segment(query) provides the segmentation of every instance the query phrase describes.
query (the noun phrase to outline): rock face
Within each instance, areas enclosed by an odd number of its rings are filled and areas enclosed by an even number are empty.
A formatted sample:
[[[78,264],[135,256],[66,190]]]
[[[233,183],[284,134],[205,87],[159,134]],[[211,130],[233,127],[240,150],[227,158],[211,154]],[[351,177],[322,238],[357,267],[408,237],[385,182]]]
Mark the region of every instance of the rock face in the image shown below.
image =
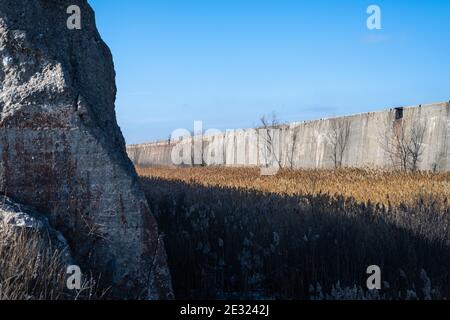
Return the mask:
[[[124,140],[116,121],[114,108],[116,91],[114,70],[111,53],[100,37],[95,25],[94,13],[85,0],[0,0],[0,192],[48,214],[49,223],[66,237],[77,261],[84,272],[101,273],[106,285],[112,286],[116,298],[164,299],[172,296],[171,283],[162,239],[140,186],[134,169],[126,154]],[[68,30],[67,25],[67,7],[77,4],[81,10],[81,30]]]

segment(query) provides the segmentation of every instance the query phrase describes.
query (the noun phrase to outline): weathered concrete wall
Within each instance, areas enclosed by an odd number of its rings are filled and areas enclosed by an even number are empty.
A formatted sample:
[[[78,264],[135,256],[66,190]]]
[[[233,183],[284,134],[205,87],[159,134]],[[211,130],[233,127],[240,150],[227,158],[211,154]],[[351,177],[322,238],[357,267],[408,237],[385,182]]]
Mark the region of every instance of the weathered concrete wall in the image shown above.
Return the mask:
[[[307,168],[334,168],[332,137],[336,123],[349,123],[349,133],[342,159],[343,166],[354,167],[372,167],[385,168],[394,166],[384,144],[386,139],[391,140],[400,129],[406,132],[411,132],[413,128],[421,127],[424,129],[419,166],[420,170],[429,170],[450,171],[450,103],[439,103],[434,104],[403,108],[401,119],[396,119],[397,113],[395,109],[377,112],[354,115],[346,117],[299,123],[295,123],[279,128],[280,151],[277,158],[283,167]],[[245,166],[260,166],[265,164],[263,141],[268,141],[255,129],[245,129],[203,137],[203,163],[208,165]],[[189,150],[194,143],[192,138],[186,138],[180,141],[162,142],[138,145],[131,145],[127,147],[128,154],[134,163],[139,166],[169,166],[174,165],[172,155],[183,154],[182,149]],[[183,164],[191,164],[186,162],[190,158],[196,158],[184,153],[186,160]],[[276,134],[272,134],[272,138],[276,138]]]

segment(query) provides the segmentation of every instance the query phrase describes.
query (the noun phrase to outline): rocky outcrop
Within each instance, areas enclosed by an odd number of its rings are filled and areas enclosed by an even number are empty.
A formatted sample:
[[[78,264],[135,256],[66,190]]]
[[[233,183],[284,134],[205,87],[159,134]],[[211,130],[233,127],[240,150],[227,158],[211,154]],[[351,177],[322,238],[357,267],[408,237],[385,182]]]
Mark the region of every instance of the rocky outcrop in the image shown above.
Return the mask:
[[[126,154],[124,140],[116,121],[114,108],[116,91],[114,70],[111,53],[100,37],[95,25],[94,13],[85,0],[0,0],[0,192],[46,213],[51,225],[62,233],[69,243],[75,258],[84,272],[101,273],[106,285],[112,286],[114,295],[119,298],[138,298],[153,299],[170,298],[172,294],[169,271],[167,267],[164,247],[155,220],[150,211],[133,167]],[[67,9],[72,4],[81,8],[81,30],[68,30],[67,25]]]

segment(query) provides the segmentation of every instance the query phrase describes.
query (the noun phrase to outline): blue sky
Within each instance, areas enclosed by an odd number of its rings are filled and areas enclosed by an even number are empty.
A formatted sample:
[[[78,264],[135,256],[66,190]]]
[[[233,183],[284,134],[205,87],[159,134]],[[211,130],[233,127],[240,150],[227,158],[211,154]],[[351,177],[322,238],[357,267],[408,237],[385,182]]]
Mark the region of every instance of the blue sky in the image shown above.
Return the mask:
[[[261,116],[275,111],[282,121],[296,121],[376,110],[385,108],[450,100],[450,1],[378,0],[371,1],[349,0],[344,1],[254,0],[89,0],[96,13],[100,33],[113,52],[118,84],[117,111],[118,120],[128,144],[167,138],[177,128],[192,129],[194,120],[202,120],[206,129],[213,127],[222,130],[254,126]],[[382,30],[368,30],[366,8],[372,4],[379,5],[382,13]]]

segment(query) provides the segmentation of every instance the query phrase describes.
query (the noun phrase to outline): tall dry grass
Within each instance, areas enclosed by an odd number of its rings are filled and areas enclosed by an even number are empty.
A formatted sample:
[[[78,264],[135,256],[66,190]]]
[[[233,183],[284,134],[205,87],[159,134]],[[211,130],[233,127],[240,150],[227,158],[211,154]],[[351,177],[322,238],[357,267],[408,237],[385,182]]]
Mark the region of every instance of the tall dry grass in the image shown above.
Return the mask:
[[[28,230],[5,227],[0,230],[0,300],[79,300],[102,299],[107,298],[110,290],[99,287],[98,282],[92,277],[83,277],[81,290],[68,290],[66,282],[68,277],[66,272],[67,268],[64,257],[65,253],[60,251],[49,242],[43,234]]]
[[[65,270],[60,258],[60,252],[54,251],[49,247],[43,247],[42,242],[37,234],[32,234],[24,231],[12,232],[3,230],[0,233],[0,300],[53,300],[65,298],[67,294],[65,291]]]
[[[444,173],[420,172],[388,171],[369,169],[352,169],[348,168],[335,170],[291,170],[283,169],[275,176],[261,176],[260,169],[252,168],[199,167],[178,169],[167,167],[157,168],[137,168],[138,174],[144,177],[159,178],[164,180],[177,181],[209,187],[223,187],[271,193],[282,195],[310,195],[327,194],[331,196],[351,197],[361,203],[378,203],[386,205],[395,205],[410,203],[423,196],[432,196],[442,201],[450,197],[450,172]]]
[[[448,202],[449,190],[449,174],[403,173],[347,169],[332,171],[317,170],[285,171],[274,177],[261,177],[257,169],[195,168],[174,169],[168,168],[138,169],[148,200],[163,232],[175,291],[177,298],[211,299],[219,298],[336,299],[431,299],[450,298],[450,213]],[[375,264],[382,268],[383,290],[374,293],[366,289],[367,267]]]

